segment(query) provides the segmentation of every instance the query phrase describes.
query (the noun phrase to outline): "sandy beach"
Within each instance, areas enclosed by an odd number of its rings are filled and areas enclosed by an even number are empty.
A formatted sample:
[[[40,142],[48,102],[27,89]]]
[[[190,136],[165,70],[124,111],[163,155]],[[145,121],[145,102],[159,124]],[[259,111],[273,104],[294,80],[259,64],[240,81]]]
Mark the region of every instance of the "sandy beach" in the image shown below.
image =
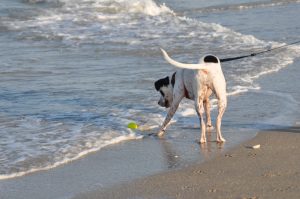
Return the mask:
[[[162,173],[117,186],[105,189],[101,189],[87,193],[78,195],[76,199],[91,198],[151,198],[155,199],[170,198],[237,198],[245,199],[270,198],[299,198],[300,192],[299,180],[300,178],[300,161],[299,157],[300,153],[300,126],[292,128],[261,132],[253,139],[240,145],[234,149],[217,156],[211,160],[199,165],[192,166],[179,170]],[[259,144],[260,149],[254,149],[250,147]]]

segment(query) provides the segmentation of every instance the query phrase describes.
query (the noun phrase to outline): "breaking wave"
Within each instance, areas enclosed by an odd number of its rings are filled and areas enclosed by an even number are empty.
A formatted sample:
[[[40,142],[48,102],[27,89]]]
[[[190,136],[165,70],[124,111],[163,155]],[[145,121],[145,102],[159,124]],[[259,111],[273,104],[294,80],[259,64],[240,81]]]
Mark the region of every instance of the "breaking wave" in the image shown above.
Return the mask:
[[[215,12],[234,11],[238,11],[252,9],[261,8],[265,8],[277,6],[282,6],[294,3],[300,3],[300,1],[298,0],[274,0],[270,1],[259,1],[246,3],[234,4],[223,4],[214,6],[210,6],[202,8],[195,9],[193,10],[194,12],[207,13]]]

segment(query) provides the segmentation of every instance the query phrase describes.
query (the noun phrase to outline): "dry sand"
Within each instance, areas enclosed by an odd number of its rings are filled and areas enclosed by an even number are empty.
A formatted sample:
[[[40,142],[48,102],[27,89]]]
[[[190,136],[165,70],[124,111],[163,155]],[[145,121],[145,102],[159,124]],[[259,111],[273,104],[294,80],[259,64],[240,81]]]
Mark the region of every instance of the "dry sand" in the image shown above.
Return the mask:
[[[78,195],[76,198],[80,199],[89,198],[113,199],[111,198],[150,199],[186,198],[190,199],[199,198],[243,199],[253,198],[276,198],[280,199],[285,198],[294,199],[300,199],[300,127],[288,128],[290,129],[274,130],[260,133],[253,139],[240,145],[234,149],[229,151],[201,164],[178,170],[163,173],[151,176],[120,185],[109,188],[104,188]],[[254,149],[249,146],[260,145],[260,149]]]

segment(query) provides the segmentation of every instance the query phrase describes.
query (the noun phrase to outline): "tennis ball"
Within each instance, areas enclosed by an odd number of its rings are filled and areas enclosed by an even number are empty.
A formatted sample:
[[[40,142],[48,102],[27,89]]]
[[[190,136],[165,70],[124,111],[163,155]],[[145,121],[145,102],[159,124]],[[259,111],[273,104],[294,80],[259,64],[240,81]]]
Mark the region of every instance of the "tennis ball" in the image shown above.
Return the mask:
[[[138,127],[138,125],[134,122],[130,122],[127,126],[128,128],[133,129],[137,129]]]

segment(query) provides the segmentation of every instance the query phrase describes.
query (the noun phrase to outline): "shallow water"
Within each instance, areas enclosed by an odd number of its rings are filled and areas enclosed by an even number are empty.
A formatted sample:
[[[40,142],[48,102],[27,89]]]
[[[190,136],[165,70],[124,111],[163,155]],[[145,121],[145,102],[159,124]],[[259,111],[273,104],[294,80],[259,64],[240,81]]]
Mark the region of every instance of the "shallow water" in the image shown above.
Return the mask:
[[[149,128],[148,132],[155,132],[165,116],[165,110],[157,106],[159,95],[154,89],[153,82],[175,71],[162,58],[158,47],[164,47],[175,59],[187,62],[197,62],[200,56],[207,53],[213,53],[222,58],[243,55],[279,46],[299,39],[298,12],[300,6],[299,1],[225,1],[167,1],[137,0],[39,0],[11,1],[5,0],[0,3],[0,139],[0,180],[23,175],[35,171],[48,169],[76,159],[106,146],[130,139],[141,139],[143,132],[133,132],[126,127],[130,120]],[[239,103],[229,104],[228,111],[224,118],[223,125],[224,136],[229,140],[242,140],[253,135],[234,133],[240,131],[253,132],[261,128],[269,128],[273,125],[257,125],[257,122],[269,121],[290,112],[297,103],[294,99],[289,100],[285,109],[275,106],[286,100],[278,93],[266,93],[267,97],[273,101],[264,102],[264,98],[254,94],[262,91],[257,79],[266,74],[272,74],[292,63],[295,58],[299,58],[299,46],[293,46],[259,56],[230,63],[224,63],[223,68],[228,86],[229,101]],[[184,100],[174,119],[173,131],[180,132],[169,136],[175,140],[182,136],[182,130],[199,126],[191,101]],[[253,99],[263,105],[259,109],[253,108]],[[243,98],[242,92],[248,92],[253,98]],[[250,108],[245,112],[247,104]]]

